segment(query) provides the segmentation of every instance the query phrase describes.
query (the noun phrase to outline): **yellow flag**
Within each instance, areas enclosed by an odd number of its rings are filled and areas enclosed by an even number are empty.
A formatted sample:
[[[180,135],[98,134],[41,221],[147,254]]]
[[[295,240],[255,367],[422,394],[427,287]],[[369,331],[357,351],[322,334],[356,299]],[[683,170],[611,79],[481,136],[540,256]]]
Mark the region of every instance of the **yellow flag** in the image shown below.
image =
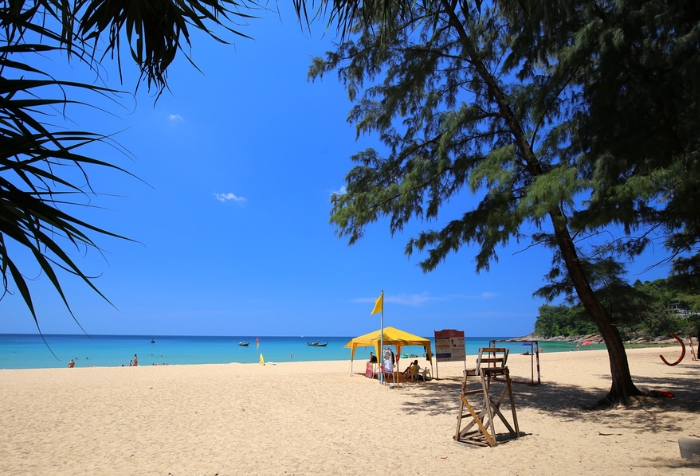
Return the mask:
[[[371,315],[381,312],[383,312],[383,290],[382,293],[378,299],[376,300],[374,308],[372,312],[371,311]]]

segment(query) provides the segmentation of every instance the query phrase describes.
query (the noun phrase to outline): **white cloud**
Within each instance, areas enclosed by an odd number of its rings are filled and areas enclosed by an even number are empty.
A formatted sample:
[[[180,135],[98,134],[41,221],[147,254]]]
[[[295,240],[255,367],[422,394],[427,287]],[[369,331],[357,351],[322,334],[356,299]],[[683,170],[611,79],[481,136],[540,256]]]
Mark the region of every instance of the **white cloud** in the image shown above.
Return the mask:
[[[168,117],[169,120],[176,121],[184,122],[184,118],[181,115],[177,114],[169,114]]]
[[[468,319],[475,318],[492,319],[490,318],[499,319],[521,319],[524,317],[532,317],[532,313],[523,312],[523,313],[514,312],[506,311],[483,311],[479,312],[467,312],[460,316],[455,316],[461,319]]]
[[[410,306],[418,306],[426,301],[447,300],[454,296],[436,297],[432,297],[425,293],[419,294],[411,294],[385,295],[384,298],[385,302]],[[377,298],[357,298],[352,300],[352,302],[361,303],[375,302]]]
[[[228,192],[230,193],[215,193],[214,195],[217,200],[221,202],[233,201],[238,203],[242,203],[246,201],[247,200],[243,197],[236,196],[235,194]]]
[[[333,199],[333,197],[347,193],[347,189],[345,185],[342,185],[339,190],[337,190],[331,191],[331,199]]]
[[[392,296],[385,296],[385,301],[389,303],[393,303],[403,305],[413,306],[417,306],[429,300],[436,300],[437,298],[432,297],[432,298],[427,295],[427,293],[423,293],[421,294],[403,294]]]
[[[443,300],[441,301],[456,299],[490,299],[498,296],[498,294],[486,291],[476,295],[452,294],[440,297],[430,298],[433,300]]]
[[[489,292],[484,292],[478,295],[466,295],[454,294],[439,296],[431,296],[426,292],[423,293],[390,295],[385,295],[384,300],[389,303],[416,307],[428,301],[448,301],[458,299],[488,299],[497,296],[497,294]],[[377,298],[361,298],[353,299],[352,302],[363,303],[375,302]]]

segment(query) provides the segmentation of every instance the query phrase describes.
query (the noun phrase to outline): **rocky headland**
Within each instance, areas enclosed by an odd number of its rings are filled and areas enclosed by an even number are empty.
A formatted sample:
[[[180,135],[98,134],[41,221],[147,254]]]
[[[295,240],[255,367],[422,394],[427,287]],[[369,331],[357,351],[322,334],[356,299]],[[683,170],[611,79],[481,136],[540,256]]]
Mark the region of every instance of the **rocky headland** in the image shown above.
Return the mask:
[[[533,333],[520,337],[515,338],[512,340],[523,341],[533,340],[555,342],[568,342],[574,344],[582,344],[587,341],[589,341],[593,344],[605,344],[603,337],[599,333],[594,334],[580,335],[564,336],[544,337],[534,333]],[[658,336],[653,338],[643,337],[639,337],[623,341],[627,344],[647,344],[651,345],[658,344],[665,344],[676,343],[676,341],[673,337],[667,336]],[[682,338],[685,336],[678,336]]]

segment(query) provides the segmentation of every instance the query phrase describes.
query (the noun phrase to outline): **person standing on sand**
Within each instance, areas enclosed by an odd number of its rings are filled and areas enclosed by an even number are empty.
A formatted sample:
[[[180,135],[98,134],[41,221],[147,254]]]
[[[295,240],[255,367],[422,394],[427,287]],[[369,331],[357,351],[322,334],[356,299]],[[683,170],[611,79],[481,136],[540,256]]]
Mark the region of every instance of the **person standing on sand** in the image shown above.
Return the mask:
[[[134,356],[133,362],[133,366],[138,366],[138,358],[136,354]]]
[[[68,364],[68,368],[74,368],[75,364],[74,360],[72,359],[71,359]]]

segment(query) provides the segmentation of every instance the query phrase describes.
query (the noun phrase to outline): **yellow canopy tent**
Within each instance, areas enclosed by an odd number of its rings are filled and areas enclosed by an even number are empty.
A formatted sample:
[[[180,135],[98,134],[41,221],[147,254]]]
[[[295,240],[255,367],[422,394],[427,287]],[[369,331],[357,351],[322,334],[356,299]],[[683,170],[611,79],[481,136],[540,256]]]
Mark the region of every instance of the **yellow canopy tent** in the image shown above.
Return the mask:
[[[422,337],[420,337],[392,327],[384,327],[383,343],[385,346],[390,345],[396,347],[397,353],[400,356],[402,347],[407,346],[423,346],[426,351],[426,359],[430,362],[432,368],[432,354],[430,340]],[[376,355],[380,358],[381,354],[381,329],[376,331],[354,338],[344,346],[351,349],[351,373],[352,371],[352,365],[357,347],[374,347]]]

